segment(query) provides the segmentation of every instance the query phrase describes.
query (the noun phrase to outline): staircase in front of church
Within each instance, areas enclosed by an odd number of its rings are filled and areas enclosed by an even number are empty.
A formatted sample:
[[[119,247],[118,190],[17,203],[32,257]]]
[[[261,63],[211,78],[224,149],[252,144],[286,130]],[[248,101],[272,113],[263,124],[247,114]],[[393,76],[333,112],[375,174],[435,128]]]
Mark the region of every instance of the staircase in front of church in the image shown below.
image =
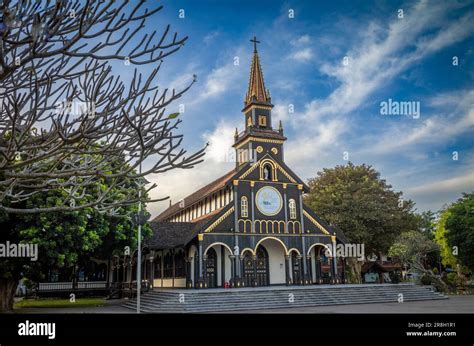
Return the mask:
[[[302,286],[270,286],[254,288],[228,289],[207,289],[203,290],[189,289],[157,289],[141,295],[141,311],[149,313],[189,313],[212,312],[226,312],[265,309],[322,306],[348,304],[383,303],[392,302],[402,302],[448,299],[443,295],[433,291],[430,286],[420,286],[412,284],[362,284],[358,285],[324,285]],[[131,299],[123,306],[136,310],[136,299]]]

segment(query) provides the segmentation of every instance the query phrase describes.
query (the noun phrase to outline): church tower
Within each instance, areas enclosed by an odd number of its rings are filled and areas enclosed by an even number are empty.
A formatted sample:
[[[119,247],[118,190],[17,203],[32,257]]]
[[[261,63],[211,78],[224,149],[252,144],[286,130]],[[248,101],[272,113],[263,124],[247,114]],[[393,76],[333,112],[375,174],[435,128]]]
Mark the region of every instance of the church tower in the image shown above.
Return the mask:
[[[277,131],[273,127],[272,116],[271,112],[273,107],[269,90],[265,88],[264,79],[256,44],[260,42],[254,37],[251,41],[254,45],[253,57],[252,58],[247,94],[245,95],[243,112],[245,121],[245,129],[240,134],[236,128],[235,138],[235,142],[233,146],[236,150],[237,168],[243,164],[250,161],[254,162],[258,160],[267,153],[283,161],[283,142],[287,139],[283,134],[283,128],[280,120]]]

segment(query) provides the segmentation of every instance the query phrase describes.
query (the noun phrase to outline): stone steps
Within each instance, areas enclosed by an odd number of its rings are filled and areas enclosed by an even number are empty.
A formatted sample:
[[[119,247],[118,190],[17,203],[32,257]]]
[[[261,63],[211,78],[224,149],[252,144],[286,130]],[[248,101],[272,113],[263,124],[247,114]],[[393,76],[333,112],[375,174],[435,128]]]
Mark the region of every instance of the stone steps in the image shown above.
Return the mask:
[[[412,284],[383,284],[379,285],[345,285],[291,286],[266,287],[239,289],[230,289],[186,290],[182,289],[172,290],[157,290],[146,293],[141,296],[141,311],[146,312],[172,312],[176,313],[193,312],[226,312],[264,309],[353,304],[392,302],[398,302],[399,294],[403,294],[403,302],[427,300],[445,299],[448,298],[434,291],[428,286],[416,286]],[[137,300],[133,299],[124,304],[125,307],[135,310]],[[181,293],[184,298],[183,304],[179,301]]]

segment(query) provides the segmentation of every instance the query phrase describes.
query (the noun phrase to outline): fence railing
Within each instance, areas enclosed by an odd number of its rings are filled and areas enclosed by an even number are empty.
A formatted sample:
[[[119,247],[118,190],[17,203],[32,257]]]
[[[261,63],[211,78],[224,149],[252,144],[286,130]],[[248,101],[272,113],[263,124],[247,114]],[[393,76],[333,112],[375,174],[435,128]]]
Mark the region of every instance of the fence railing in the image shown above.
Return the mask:
[[[73,282],[56,282],[38,283],[37,288],[37,292],[46,292],[63,291],[67,290],[68,291],[77,289],[78,290],[92,290],[107,289],[107,281],[92,281],[90,282],[75,282],[75,286]]]

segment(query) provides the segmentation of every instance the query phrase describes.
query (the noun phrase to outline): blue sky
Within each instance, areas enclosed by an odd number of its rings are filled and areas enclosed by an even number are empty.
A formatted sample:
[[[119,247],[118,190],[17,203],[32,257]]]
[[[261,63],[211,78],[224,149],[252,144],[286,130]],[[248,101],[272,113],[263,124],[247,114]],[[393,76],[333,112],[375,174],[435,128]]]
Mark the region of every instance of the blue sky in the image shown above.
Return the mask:
[[[160,30],[167,23],[182,36],[189,36],[189,40],[182,49],[164,62],[159,80],[161,85],[178,88],[197,75],[197,84],[170,111],[176,111],[179,103],[185,106],[180,131],[184,136],[183,146],[191,152],[209,142],[210,146],[204,163],[192,170],[174,171],[149,178],[159,184],[152,197],[168,195],[175,201],[231,169],[234,164],[224,159],[232,142],[235,128],[243,129],[244,124],[241,110],[247,86],[252,49],[251,38],[254,34],[261,42],[258,47],[266,84],[272,96],[274,119],[282,120],[288,140],[285,145],[285,161],[304,179],[312,177],[323,168],[345,163],[344,153],[356,164],[366,163],[374,166],[394,188],[416,202],[418,210],[438,210],[446,203],[454,202],[463,192],[472,191],[474,186],[474,61],[474,2],[389,1],[385,2],[355,1],[211,1],[176,0],[163,2],[164,9],[148,22],[145,30]],[[388,100],[420,103],[420,117],[380,114],[380,103]],[[154,215],[167,206],[168,202],[148,206]],[[457,57],[460,64],[453,66],[453,57]],[[180,9],[184,10],[185,18],[179,18]],[[289,18],[289,10],[294,10],[294,18]],[[294,105],[294,113],[289,112],[289,104]],[[457,152],[458,159],[453,161],[453,152]],[[403,18],[399,18],[399,10],[403,10]],[[233,65],[237,56],[240,65]]]

